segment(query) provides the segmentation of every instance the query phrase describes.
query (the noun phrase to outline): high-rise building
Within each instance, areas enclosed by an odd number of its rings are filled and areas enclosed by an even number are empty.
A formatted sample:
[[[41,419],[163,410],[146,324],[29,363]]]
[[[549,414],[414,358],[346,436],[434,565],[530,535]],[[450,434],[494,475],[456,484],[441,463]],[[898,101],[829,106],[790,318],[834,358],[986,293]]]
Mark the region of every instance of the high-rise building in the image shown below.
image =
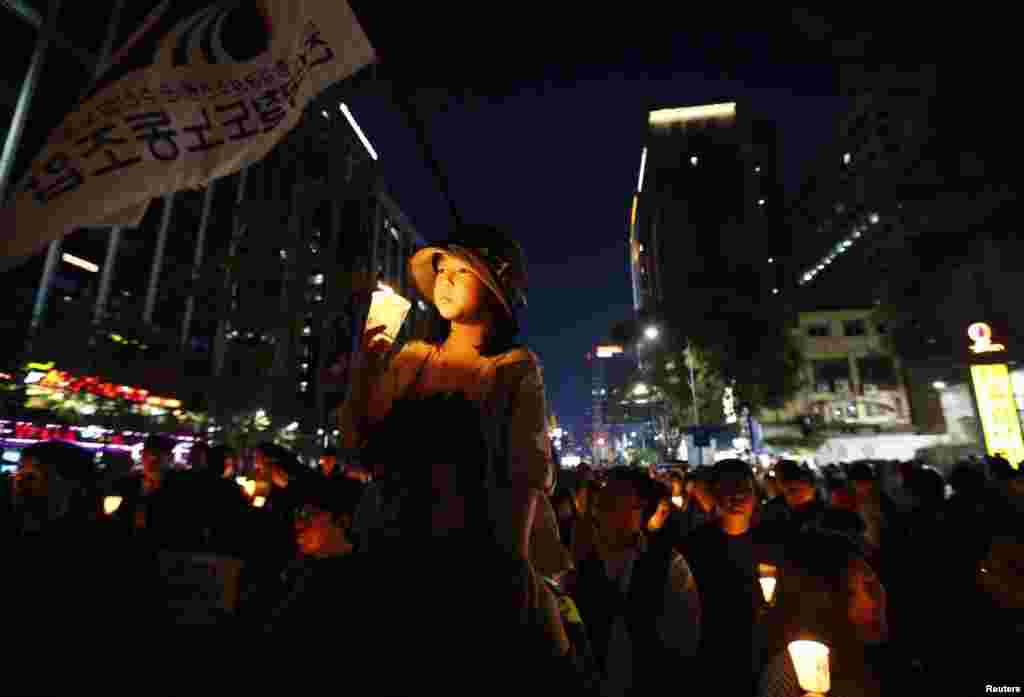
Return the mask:
[[[60,371],[126,385],[136,385],[182,401],[185,408],[225,416],[258,408],[305,433],[334,428],[330,410],[343,398],[347,379],[347,356],[354,345],[351,291],[354,274],[367,272],[414,301],[401,338],[429,329],[438,320],[435,309],[415,300],[405,274],[405,261],[426,243],[386,189],[371,142],[343,101],[351,88],[344,82],[324,92],[305,108],[301,121],[264,159],[210,184],[201,192],[183,191],[154,202],[138,228],[117,230],[85,228],[61,240],[63,254],[52,277],[44,274],[41,256],[2,278],[5,285],[29,288],[5,322],[12,336],[24,337],[34,324],[29,354],[18,357],[21,342],[8,342],[7,364],[19,359],[54,363]]]
[[[727,311],[727,306],[741,297],[754,305],[775,294],[781,277],[776,261],[788,255],[789,242],[781,233],[782,194],[776,130],[773,123],[757,115],[747,104],[723,103],[651,110],[647,115],[646,133],[640,158],[639,174],[629,214],[630,259],[635,309],[639,316],[694,318]]]
[[[614,433],[608,418],[609,410],[609,401],[617,393],[621,394],[622,388],[631,377],[636,367],[634,356],[619,345],[604,344],[597,346],[586,356],[589,368],[591,393],[587,412],[588,420],[586,426],[584,447],[588,446],[595,463],[610,461],[614,453],[613,442]]]

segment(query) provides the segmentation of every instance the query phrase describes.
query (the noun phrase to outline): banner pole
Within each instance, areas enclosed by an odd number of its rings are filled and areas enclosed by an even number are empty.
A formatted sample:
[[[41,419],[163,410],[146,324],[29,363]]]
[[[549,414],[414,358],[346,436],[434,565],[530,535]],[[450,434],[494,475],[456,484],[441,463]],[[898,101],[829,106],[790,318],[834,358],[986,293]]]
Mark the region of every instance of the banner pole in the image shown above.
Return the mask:
[[[51,38],[55,30],[62,0],[51,0],[50,8],[45,25],[40,30],[32,58],[24,79],[0,160],[0,203],[6,202],[8,198],[10,179],[14,166],[17,153],[42,71]],[[26,353],[30,355],[36,334],[42,323],[52,278],[55,271],[57,259],[61,253],[62,244],[59,239],[50,243],[33,308],[26,345]]]

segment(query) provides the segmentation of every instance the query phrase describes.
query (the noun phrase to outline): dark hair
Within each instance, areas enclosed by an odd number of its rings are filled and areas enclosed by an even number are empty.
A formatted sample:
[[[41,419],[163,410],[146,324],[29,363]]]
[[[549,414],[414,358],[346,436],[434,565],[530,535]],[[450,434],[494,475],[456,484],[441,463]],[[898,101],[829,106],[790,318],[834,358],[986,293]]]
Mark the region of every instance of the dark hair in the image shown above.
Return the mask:
[[[272,442],[266,441],[259,444],[256,449],[263,453],[265,457],[291,477],[298,477],[309,474],[308,468],[304,467],[296,455],[286,448]]]
[[[944,499],[946,482],[940,473],[930,468],[922,468],[915,471],[907,484],[907,488],[925,504],[932,507],[941,504]]]
[[[848,478],[850,482],[861,481],[875,481],[875,472],[869,463],[865,462],[856,462],[850,468]]]
[[[781,460],[777,469],[779,478],[782,482],[805,481],[814,484],[815,480],[814,474],[809,467],[791,460]]]
[[[653,482],[645,471],[626,466],[618,466],[609,471],[607,486],[611,486],[614,483],[627,483],[631,484],[638,495],[646,501],[650,500],[653,494],[652,486]]]
[[[175,445],[173,440],[165,436],[157,434],[152,434],[147,436],[144,442],[143,450],[154,452],[164,455],[170,455],[173,451]]]
[[[132,471],[134,464],[130,454],[120,451],[110,450],[103,453],[101,459],[104,470],[104,476],[110,478],[116,478],[124,476]]]
[[[711,473],[711,482],[715,484],[719,483],[722,479],[728,476],[733,475],[748,479],[753,479],[753,472],[749,464],[742,460],[732,458],[721,460],[715,464]]]
[[[975,467],[968,463],[961,463],[954,468],[950,478],[950,483],[956,494],[963,495],[973,495],[979,493],[984,489],[985,483],[985,475]]]
[[[68,508],[66,515],[71,519],[86,519],[98,504],[98,481],[93,453],[84,448],[61,441],[46,441],[28,446],[21,453],[22,457],[32,457],[46,470],[55,474],[71,485],[67,495]]]
[[[237,452],[229,446],[225,445],[218,445],[209,449],[208,454],[208,467],[215,471],[222,472],[226,461],[229,457],[237,457]]]
[[[42,466],[55,473],[63,479],[68,481],[87,485],[91,485],[95,481],[96,473],[94,456],[90,451],[63,441],[50,440],[30,445],[20,452],[22,457],[31,457],[39,462]]]
[[[304,502],[331,514],[334,519],[338,520],[344,515],[354,517],[362,495],[363,489],[358,483],[348,479],[341,478],[322,481],[316,486],[307,487],[303,493]]]

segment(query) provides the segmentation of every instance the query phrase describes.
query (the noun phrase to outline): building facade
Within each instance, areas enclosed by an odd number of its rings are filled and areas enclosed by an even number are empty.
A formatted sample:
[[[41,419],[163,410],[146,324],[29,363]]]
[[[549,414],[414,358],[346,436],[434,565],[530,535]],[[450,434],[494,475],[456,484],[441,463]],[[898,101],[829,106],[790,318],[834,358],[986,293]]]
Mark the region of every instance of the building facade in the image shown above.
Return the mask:
[[[4,327],[20,342],[8,342],[7,366],[53,362],[58,370],[115,384],[135,386],[180,402],[182,410],[204,411],[223,427],[238,413],[262,411],[273,416],[274,423],[296,423],[296,432],[333,436],[332,411],[344,396],[348,378],[348,357],[356,343],[351,289],[357,274],[371,274],[414,301],[400,340],[434,327],[439,319],[431,306],[415,300],[404,269],[408,258],[426,243],[384,185],[375,150],[344,102],[350,88],[345,82],[329,89],[308,105],[299,124],[263,159],[232,175],[212,182],[201,192],[183,191],[154,202],[138,229],[79,229],[60,242],[64,254],[54,273],[46,276],[40,259],[32,260],[2,280],[13,288],[29,288]],[[25,351],[19,339],[31,337]]]
[[[648,115],[636,189],[632,197],[628,225],[634,308],[641,318],[679,314],[692,318],[719,313],[737,300],[756,304],[775,294],[780,279],[776,260],[788,255],[788,242],[782,236],[781,216],[783,208],[776,129],[772,123],[757,116],[746,104],[726,103],[651,110]]]
[[[881,430],[909,429],[911,423],[908,393],[903,380],[901,363],[888,346],[885,327],[869,308],[799,313],[798,337],[806,362],[804,369],[804,390],[784,408],[784,420],[814,415],[826,424]]]

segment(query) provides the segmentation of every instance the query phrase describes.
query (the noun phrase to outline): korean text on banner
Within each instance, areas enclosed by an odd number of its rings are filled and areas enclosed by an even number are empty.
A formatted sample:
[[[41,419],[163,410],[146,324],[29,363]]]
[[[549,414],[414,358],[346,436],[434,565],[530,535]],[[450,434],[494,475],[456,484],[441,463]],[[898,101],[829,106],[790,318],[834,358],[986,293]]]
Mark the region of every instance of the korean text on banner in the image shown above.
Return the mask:
[[[1001,454],[1016,468],[1024,459],[1024,442],[1007,366],[1006,364],[992,364],[988,365],[974,365],[970,368],[986,443],[986,449],[989,455]]]
[[[260,159],[298,122],[304,106],[323,89],[375,61],[375,52],[348,2],[335,0],[244,0],[228,3],[200,0],[167,0],[156,8],[114,56],[110,69],[52,134],[15,192],[13,205],[0,216],[0,256],[25,257],[80,226],[138,223],[150,199],[185,188],[196,188]]]

